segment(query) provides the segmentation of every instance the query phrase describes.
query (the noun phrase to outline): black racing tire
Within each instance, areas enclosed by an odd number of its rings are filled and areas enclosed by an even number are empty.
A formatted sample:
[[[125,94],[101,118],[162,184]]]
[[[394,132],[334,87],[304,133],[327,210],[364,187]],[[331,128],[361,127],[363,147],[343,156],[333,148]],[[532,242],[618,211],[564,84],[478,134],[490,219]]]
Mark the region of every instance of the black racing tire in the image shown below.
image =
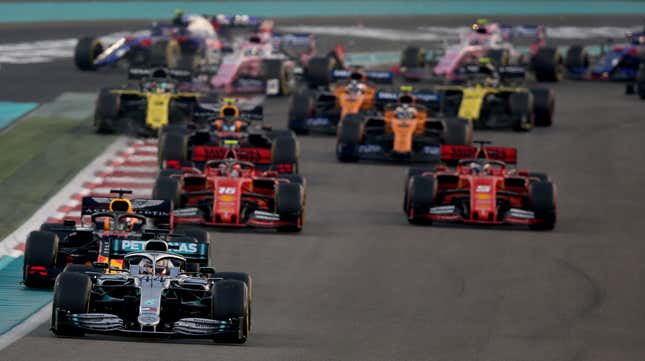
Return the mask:
[[[305,189],[306,187],[306,181],[305,177],[299,174],[281,174],[279,178],[289,180],[289,182],[293,184],[297,184],[302,185]]]
[[[453,145],[468,145],[472,143],[473,131],[472,124],[469,120],[460,118],[448,118],[444,120],[445,126],[444,132],[443,139],[444,144]]]
[[[436,193],[436,183],[434,177],[417,175],[412,177],[408,183],[407,200],[407,218],[409,223],[414,224],[423,224],[428,225],[433,222],[420,216],[428,213],[431,207],[433,206]]]
[[[179,183],[176,179],[170,177],[164,176],[158,176],[153,187],[152,194],[152,199],[164,200],[173,202],[173,208],[181,208],[181,189]]]
[[[562,78],[563,69],[561,57],[556,48],[548,47],[543,47],[538,50],[531,60],[531,64],[537,81],[542,82],[556,82]]]
[[[67,327],[58,324],[56,314],[56,309],[61,308],[73,314],[89,313],[90,299],[92,288],[92,283],[89,276],[78,272],[63,272],[57,277],[54,292],[51,323],[51,331],[57,336],[83,336],[82,330]]]
[[[250,332],[252,328],[252,313],[253,293],[252,280],[251,276],[247,273],[243,272],[217,272],[211,277],[216,278],[221,278],[224,280],[234,280],[241,281],[245,283],[248,289],[248,302],[249,306],[248,311],[248,331]]]
[[[211,290],[212,304],[212,317],[216,320],[225,320],[242,317],[249,320],[243,323],[242,335],[225,338],[215,337],[216,342],[238,343],[240,344],[245,343],[250,333],[250,305],[249,290],[246,284],[242,281],[234,279],[225,279],[214,283]]]
[[[401,68],[421,68],[425,67],[425,50],[419,47],[415,46],[408,46],[402,51],[400,60],[400,64],[399,64]]]
[[[540,223],[529,225],[530,230],[553,230],[556,222],[555,189],[553,183],[546,181],[548,182],[536,182],[529,184],[529,192],[530,208],[532,212],[534,212],[536,218],[543,219],[544,221]]]
[[[294,183],[279,183],[276,194],[276,212],[280,217],[280,219],[291,223],[291,224],[279,227],[277,230],[287,232],[299,232],[302,230],[304,211],[304,188],[302,185]]]
[[[313,96],[308,90],[302,90],[293,94],[290,101],[288,116],[288,128],[292,130],[297,134],[307,134],[309,131],[307,123],[307,119],[311,116],[313,109]]]
[[[187,236],[194,239],[197,243],[204,244],[211,244],[210,234],[206,230],[193,226],[177,225],[174,230],[173,233]]]
[[[119,94],[114,94],[110,88],[104,88],[100,90],[97,98],[94,115],[94,125],[98,133],[113,133],[117,130],[116,124],[119,119],[121,104],[121,98]]]
[[[164,162],[171,160],[182,162],[188,160],[188,141],[189,139],[187,135],[172,132],[170,133],[163,134],[159,141],[159,151],[158,158],[160,166],[164,166]]]
[[[545,182],[550,182],[550,178],[546,173],[540,172],[529,172],[528,175],[528,177],[536,178],[540,180],[538,181]]]
[[[56,233],[44,231],[33,231],[28,235],[25,247],[23,262],[23,281],[25,285],[30,288],[49,288],[53,286],[54,281],[47,277],[44,278],[33,275],[29,275],[28,271],[30,266],[44,266],[46,270],[50,270],[56,266],[56,261],[59,245],[59,239]]]
[[[298,173],[299,151],[299,145],[295,136],[278,136],[273,141],[271,149],[271,160],[273,165],[292,165],[291,173]]]
[[[573,45],[568,48],[566,53],[564,62],[564,66],[566,70],[572,69],[587,68],[589,65],[589,58],[587,53],[585,49],[582,45]]]
[[[326,56],[324,57],[315,57],[309,60],[305,70],[305,79],[307,84],[310,88],[327,87],[332,81],[331,72],[336,68],[337,64],[336,57]]]
[[[532,109],[535,126],[546,127],[552,126],[555,107],[555,97],[553,92],[551,89],[543,88],[534,88],[530,90],[533,100],[533,109]]]
[[[641,99],[645,100],[645,64],[641,64],[638,71],[636,78],[636,91],[640,99]]]
[[[336,153],[338,160],[344,162],[354,162],[358,161],[360,157],[359,150],[363,135],[363,117],[357,114],[349,114],[340,123],[338,131]]]
[[[265,59],[262,64],[263,68],[263,74],[265,80],[275,79],[279,80],[277,96],[288,96],[291,92],[293,88],[294,82],[294,74],[289,70],[284,61],[277,59]]]
[[[150,67],[159,67],[176,68],[181,57],[181,45],[175,40],[160,40],[151,44],[149,49],[150,51]]]
[[[408,186],[412,177],[421,175],[426,172],[433,172],[434,170],[430,168],[414,167],[410,167],[406,172],[404,184],[403,210],[406,215],[408,212],[408,196],[409,188]]]
[[[510,55],[508,49],[490,49],[485,52],[485,57],[489,58],[492,65],[496,68],[509,65],[510,59]]]
[[[510,95],[509,100],[509,107],[511,116],[514,120],[513,129],[516,131],[530,131],[533,127],[532,104],[532,98],[530,93],[526,92],[518,92]]]
[[[91,37],[83,37],[78,39],[78,41],[75,47],[74,57],[74,61],[77,68],[83,71],[93,71],[98,68],[94,65],[94,61],[103,51],[103,46],[99,39]]]

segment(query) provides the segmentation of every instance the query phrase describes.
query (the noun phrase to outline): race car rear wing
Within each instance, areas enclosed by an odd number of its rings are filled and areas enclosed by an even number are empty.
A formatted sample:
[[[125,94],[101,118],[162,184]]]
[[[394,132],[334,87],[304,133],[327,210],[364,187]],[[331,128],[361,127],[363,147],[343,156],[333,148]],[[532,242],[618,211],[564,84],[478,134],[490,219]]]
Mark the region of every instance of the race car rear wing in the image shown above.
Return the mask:
[[[533,38],[539,40],[546,39],[546,28],[542,25],[519,25],[515,26],[509,25],[500,25],[500,30],[503,37],[507,39],[518,38]]]
[[[132,206],[131,212],[153,219],[159,223],[170,223],[173,206],[171,201],[164,200],[144,199],[129,199]],[[96,213],[109,212],[110,202],[116,198],[106,197],[97,197],[87,196],[82,198],[81,216],[91,215]]]
[[[147,79],[157,78],[162,79],[173,79],[179,81],[188,82],[193,80],[193,75],[191,71],[182,69],[173,69],[159,68],[155,69],[145,68],[129,68],[128,73],[128,79],[134,80]]]
[[[387,84],[391,84],[393,82],[394,76],[391,71],[381,71],[367,70],[369,71],[364,71],[365,77],[369,80],[375,83]],[[349,79],[351,74],[355,72],[350,70],[340,69],[332,70],[331,77],[333,81]]]
[[[438,112],[441,104],[441,98],[440,94],[429,90],[420,90],[409,93],[409,94],[416,99],[416,103],[424,106],[432,112]],[[382,109],[385,105],[397,103],[403,92],[394,90],[389,91],[387,90],[378,90],[375,95],[375,100],[377,108]]]
[[[441,160],[445,162],[455,162],[464,159],[481,159],[496,160],[504,162],[508,164],[517,164],[517,148],[507,147],[486,146],[480,147],[465,145],[441,145]]]

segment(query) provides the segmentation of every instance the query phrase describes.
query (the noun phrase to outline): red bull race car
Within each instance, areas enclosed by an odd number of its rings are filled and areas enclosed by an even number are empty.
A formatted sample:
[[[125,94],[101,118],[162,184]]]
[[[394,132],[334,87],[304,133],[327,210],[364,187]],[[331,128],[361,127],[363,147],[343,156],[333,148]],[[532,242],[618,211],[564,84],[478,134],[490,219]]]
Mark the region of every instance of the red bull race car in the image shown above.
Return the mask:
[[[174,202],[173,224],[189,224],[224,227],[244,227],[271,228],[287,232],[298,232],[302,230],[304,217],[305,195],[305,182],[303,176],[292,174],[280,174],[274,171],[258,171],[253,163],[230,159],[207,161],[203,171],[193,167],[183,167],[177,172],[161,173],[156,180],[153,190],[153,196]]]
[[[556,222],[556,187],[546,174],[514,169],[510,167],[517,162],[517,150],[512,148],[485,146],[486,142],[480,142],[479,147],[471,146],[442,146],[442,159],[447,162],[456,163],[455,169],[444,165],[429,169],[410,169],[405,187],[403,209],[409,222],[415,224],[431,224],[435,222],[445,222],[486,225],[524,225],[533,230],[552,230]]]

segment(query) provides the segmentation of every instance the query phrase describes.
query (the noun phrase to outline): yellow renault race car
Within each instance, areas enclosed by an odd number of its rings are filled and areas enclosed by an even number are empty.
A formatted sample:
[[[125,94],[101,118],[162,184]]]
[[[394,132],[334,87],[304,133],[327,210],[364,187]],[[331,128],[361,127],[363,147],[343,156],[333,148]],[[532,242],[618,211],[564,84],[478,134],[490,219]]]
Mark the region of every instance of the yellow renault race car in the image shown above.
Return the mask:
[[[217,98],[214,94],[199,90],[191,83],[192,77],[189,71],[173,69],[158,69],[154,70],[142,69],[130,69],[128,78],[138,80],[138,84],[120,88],[105,88],[100,91],[96,103],[94,121],[95,127],[99,133],[112,133],[117,132],[147,136],[155,136],[161,128],[169,124],[184,123],[193,120],[193,115],[199,107],[198,99]]]
[[[435,90],[440,94],[442,112],[449,116],[454,116],[471,121],[475,129],[488,128],[509,128],[519,131],[529,131],[535,126],[552,126],[555,101],[553,91],[546,88],[528,88],[521,85],[524,79],[525,71],[522,67],[508,66],[495,69],[489,64],[485,64],[485,60],[479,65],[466,66],[463,70],[468,76],[466,84],[437,86]]]

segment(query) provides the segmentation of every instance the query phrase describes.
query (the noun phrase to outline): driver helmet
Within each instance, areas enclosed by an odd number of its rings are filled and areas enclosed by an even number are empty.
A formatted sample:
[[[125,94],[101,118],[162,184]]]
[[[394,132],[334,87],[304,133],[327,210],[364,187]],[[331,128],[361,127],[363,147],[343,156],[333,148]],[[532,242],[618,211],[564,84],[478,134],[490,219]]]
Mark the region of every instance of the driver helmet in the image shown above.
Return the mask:
[[[469,167],[471,171],[471,174],[479,174],[481,173],[483,169],[481,165],[479,163],[473,162],[471,163],[470,163]]]
[[[172,20],[173,25],[178,26],[186,26],[188,21],[184,10],[180,9],[176,9],[174,12],[174,16]]]
[[[482,34],[486,34],[487,32],[487,26],[490,22],[486,19],[477,19],[477,21],[471,26],[472,30],[478,33]]]
[[[230,175],[232,177],[240,177],[242,169],[240,164],[234,164],[231,166]]]
[[[141,274],[145,274],[152,275],[154,272],[154,268],[153,264],[151,260],[145,257],[144,256],[138,264],[140,271]]]
[[[416,117],[416,112],[414,108],[407,104],[403,104],[401,105],[395,109],[395,117],[398,119],[411,119]]]
[[[346,90],[348,94],[350,94],[354,95],[358,94],[362,92],[362,87],[360,82],[356,80],[353,80],[347,85]]]

